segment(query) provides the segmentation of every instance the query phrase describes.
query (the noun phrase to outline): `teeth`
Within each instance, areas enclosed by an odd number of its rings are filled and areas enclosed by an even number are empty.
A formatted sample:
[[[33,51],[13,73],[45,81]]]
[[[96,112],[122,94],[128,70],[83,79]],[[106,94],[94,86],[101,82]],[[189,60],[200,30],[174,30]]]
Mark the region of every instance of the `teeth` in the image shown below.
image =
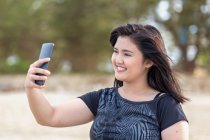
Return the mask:
[[[127,70],[125,68],[121,67],[118,66],[117,69],[120,71],[122,71]]]

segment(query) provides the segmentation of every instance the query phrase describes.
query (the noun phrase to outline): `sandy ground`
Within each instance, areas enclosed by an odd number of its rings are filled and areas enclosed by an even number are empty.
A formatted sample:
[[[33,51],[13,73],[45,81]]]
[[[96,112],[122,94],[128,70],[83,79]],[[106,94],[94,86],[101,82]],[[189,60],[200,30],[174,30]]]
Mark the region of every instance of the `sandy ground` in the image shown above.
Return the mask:
[[[89,140],[89,131],[91,123],[79,126],[74,127],[60,128],[53,128],[42,126],[36,123],[35,119],[33,117],[28,105],[27,99],[22,87],[17,90],[12,91],[8,90],[0,90],[0,140]],[[190,124],[190,140],[210,140],[210,95],[207,88],[203,91],[197,89],[195,90],[187,90],[187,94],[191,101],[191,102],[184,104],[183,108],[189,120]],[[89,77],[85,78],[89,80],[84,80],[82,85],[78,86],[81,81],[76,78],[77,77],[72,77],[71,82],[67,87],[72,87],[71,90],[62,86],[56,85],[55,89],[53,82],[56,82],[57,77],[51,79],[48,84],[49,86],[49,90],[46,90],[46,96],[52,104],[57,104],[67,102],[88,91],[94,90],[104,86],[111,85],[113,81],[105,79],[105,82],[99,78],[97,78],[94,80]],[[16,83],[22,85],[24,80],[17,80],[18,78],[16,76]],[[4,79],[0,79],[0,87],[3,80],[8,79],[4,77]],[[58,82],[62,84],[66,84],[65,80]],[[200,85],[195,83],[194,87]],[[201,87],[204,84],[200,84]],[[203,83],[206,84],[207,82]]]
[[[18,92],[15,94],[0,94],[0,113],[1,111],[0,120],[0,140],[51,140],[49,139],[58,140],[89,140],[89,131],[91,123],[79,126],[68,128],[52,128],[38,125],[35,121],[30,111],[26,97],[23,92]],[[210,140],[210,105],[209,98],[210,100],[210,95],[204,95],[202,96],[191,96],[191,102],[184,105],[183,107],[189,120],[190,124],[190,140]],[[77,93],[68,94],[62,93],[54,93],[48,92],[46,96],[52,104],[57,104],[68,101],[78,96]]]
[[[87,124],[79,126],[74,127],[62,128],[53,128],[42,126],[36,123],[28,106],[27,98],[23,92],[18,92],[14,94],[0,94],[0,113],[1,111],[0,120],[0,140],[88,140],[89,130],[91,124]],[[53,94],[49,93],[45,93],[49,95],[46,95],[49,100],[52,104],[56,104],[69,101],[79,95],[77,94],[63,94],[57,93]]]

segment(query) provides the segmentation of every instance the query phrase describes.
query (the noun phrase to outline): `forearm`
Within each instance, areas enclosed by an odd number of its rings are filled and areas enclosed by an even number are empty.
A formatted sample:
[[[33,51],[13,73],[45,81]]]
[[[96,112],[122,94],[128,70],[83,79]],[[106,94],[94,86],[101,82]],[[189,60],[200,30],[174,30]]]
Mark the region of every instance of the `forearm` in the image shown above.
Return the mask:
[[[42,125],[50,125],[51,122],[53,117],[54,111],[53,107],[51,105],[47,100],[40,89],[35,89],[35,88],[33,89],[26,89],[27,96],[30,108],[37,122]]]
[[[80,99],[75,99],[74,101],[68,102],[65,104],[58,105],[56,106],[52,106],[45,97],[42,92],[42,89],[46,88],[45,87],[45,85],[39,85],[34,82],[37,80],[42,80],[46,81],[48,76],[50,75],[50,71],[39,68],[40,65],[44,63],[49,62],[50,59],[45,58],[47,59],[41,59],[36,61],[32,64],[30,66],[26,77],[25,84],[25,89],[27,96],[30,108],[37,122],[42,125],[56,127],[61,127],[72,126],[86,123],[92,120],[94,116],[85,103]],[[38,72],[41,75],[37,75]]]
[[[50,71],[43,69],[39,68],[39,66],[50,61],[49,57],[44,59],[41,59],[36,61],[32,64],[30,66],[25,80],[25,84],[24,84],[30,108],[32,112],[38,123],[42,124],[43,125],[50,125],[48,124],[52,123],[53,113],[54,115],[54,110],[53,108],[44,96],[41,91],[45,86],[46,85],[39,85],[34,82],[37,80],[42,80],[46,81],[48,76],[50,75]],[[39,74],[41,75],[36,75]]]

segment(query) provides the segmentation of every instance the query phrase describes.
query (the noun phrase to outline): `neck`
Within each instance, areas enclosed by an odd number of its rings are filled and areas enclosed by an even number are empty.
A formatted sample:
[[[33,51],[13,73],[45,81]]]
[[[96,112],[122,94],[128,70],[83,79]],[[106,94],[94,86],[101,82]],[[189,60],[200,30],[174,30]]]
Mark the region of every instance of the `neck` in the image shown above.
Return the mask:
[[[124,98],[129,100],[132,101],[148,101],[153,100],[155,96],[157,93],[157,91],[153,89],[146,83],[134,83],[136,84],[132,83],[133,84],[124,82],[122,87],[118,90],[120,95]]]
[[[130,83],[124,82],[123,85],[122,90],[123,88],[124,93],[135,94],[143,94],[148,92],[152,90],[151,89],[147,83]]]
[[[135,81],[129,82],[123,82],[123,86],[122,89],[125,94],[134,95],[143,95],[147,93],[154,93],[155,91],[155,90],[151,88],[148,84],[146,75],[145,77],[141,77],[141,78]]]

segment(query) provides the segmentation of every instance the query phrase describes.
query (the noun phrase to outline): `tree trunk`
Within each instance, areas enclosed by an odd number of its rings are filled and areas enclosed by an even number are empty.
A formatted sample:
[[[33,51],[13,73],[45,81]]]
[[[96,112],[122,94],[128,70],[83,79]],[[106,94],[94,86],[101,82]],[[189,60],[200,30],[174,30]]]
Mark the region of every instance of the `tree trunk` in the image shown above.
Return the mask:
[[[189,48],[188,44],[179,45],[179,49],[180,49],[182,53],[182,57],[180,63],[181,70],[188,73],[192,73],[196,67],[196,60],[200,52],[200,48],[199,39],[200,38],[199,33],[197,33],[194,44],[196,47],[197,51],[194,58],[192,60],[188,60],[187,56],[188,46]]]
[[[186,44],[181,44],[180,43],[179,48],[181,51],[181,58],[178,65],[179,69],[180,70],[187,73],[192,73],[195,67],[195,62],[193,61],[189,61],[187,58],[187,51],[188,45]]]

